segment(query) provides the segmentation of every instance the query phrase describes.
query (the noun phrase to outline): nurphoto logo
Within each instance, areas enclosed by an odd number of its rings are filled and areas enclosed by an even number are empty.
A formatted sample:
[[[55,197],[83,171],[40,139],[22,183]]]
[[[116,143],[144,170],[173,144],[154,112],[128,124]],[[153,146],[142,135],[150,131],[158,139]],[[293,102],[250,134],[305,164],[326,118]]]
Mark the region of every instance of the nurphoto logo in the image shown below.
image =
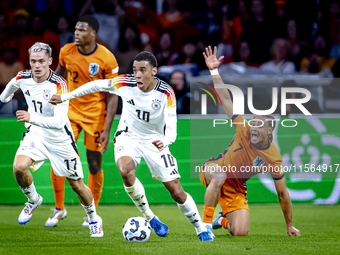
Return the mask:
[[[288,105],[294,105],[305,115],[313,115],[302,105],[307,102],[311,99],[311,95],[310,91],[304,88],[296,87],[281,87],[281,106],[280,104],[281,111],[281,116],[287,116],[286,107]],[[265,110],[261,110],[255,109],[253,101],[253,88],[248,86],[247,91],[247,105],[249,110],[252,114],[259,115],[263,116],[273,114],[276,110],[278,106],[278,100],[279,96],[277,87],[272,87],[272,104],[270,108]],[[240,88],[234,85],[228,84],[216,84],[215,88],[224,88],[228,89],[231,94],[233,98],[233,115],[245,115],[244,104],[245,96]],[[208,90],[204,88],[200,88],[200,90],[204,91],[206,94],[201,94],[201,115],[207,115],[207,93],[212,99],[217,107],[217,103],[212,93]],[[283,119],[280,124],[284,127],[294,127],[298,124],[296,120],[292,119]],[[233,124],[242,124],[240,123],[233,123],[233,120],[223,119],[214,119],[213,123],[213,127],[220,124],[226,124],[230,122],[230,127]],[[300,93],[306,96],[302,98],[287,98],[288,93]],[[222,105],[221,99],[218,94],[214,88],[206,84],[200,83],[210,89],[217,97],[219,101],[220,105]],[[269,121],[280,121],[280,119],[269,119]],[[251,127],[251,121],[244,121],[249,123],[247,124]]]

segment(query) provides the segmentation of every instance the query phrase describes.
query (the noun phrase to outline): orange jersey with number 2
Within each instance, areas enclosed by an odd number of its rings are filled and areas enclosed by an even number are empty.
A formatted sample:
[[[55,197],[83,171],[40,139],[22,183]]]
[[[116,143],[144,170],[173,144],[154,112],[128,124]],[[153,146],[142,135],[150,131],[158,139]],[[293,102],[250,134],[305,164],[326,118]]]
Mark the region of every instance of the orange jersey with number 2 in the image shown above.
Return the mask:
[[[81,53],[75,43],[70,43],[62,47],[60,53],[59,62],[62,67],[66,68],[67,74],[67,80],[71,91],[89,82],[100,79],[108,79],[116,77],[118,74],[118,64],[113,54],[107,49],[104,46],[97,44],[93,52],[86,54]],[[69,115],[70,120],[75,119],[82,119],[86,122],[95,122],[100,115],[106,115],[106,97],[105,92],[96,92],[77,98],[70,100]]]

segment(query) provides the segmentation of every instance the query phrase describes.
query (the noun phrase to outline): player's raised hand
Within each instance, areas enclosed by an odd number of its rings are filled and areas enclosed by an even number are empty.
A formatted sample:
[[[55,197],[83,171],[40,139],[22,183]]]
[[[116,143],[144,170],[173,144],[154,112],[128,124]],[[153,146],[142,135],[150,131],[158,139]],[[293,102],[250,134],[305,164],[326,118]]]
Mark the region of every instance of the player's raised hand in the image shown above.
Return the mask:
[[[22,110],[18,110],[16,113],[17,121],[20,122],[29,122],[30,118],[30,114],[26,111]]]
[[[287,228],[287,234],[290,236],[300,236],[300,231],[292,226],[288,227]]]
[[[225,56],[221,56],[218,60],[216,56],[217,48],[215,45],[214,49],[213,51],[210,45],[209,46],[205,48],[205,52],[203,52],[203,55],[205,59],[206,64],[209,70],[212,70],[218,68],[220,64],[224,57]]]
[[[157,147],[159,151],[162,151],[164,147],[164,145],[162,141],[160,140],[156,140],[152,142],[153,145]]]
[[[100,138],[99,146],[100,146],[103,144],[102,150],[101,148],[100,152],[102,154],[107,150],[109,142],[109,132],[108,130],[104,130],[101,135]]]
[[[54,105],[62,103],[61,96],[59,95],[54,94],[49,101],[49,103],[53,104]]]

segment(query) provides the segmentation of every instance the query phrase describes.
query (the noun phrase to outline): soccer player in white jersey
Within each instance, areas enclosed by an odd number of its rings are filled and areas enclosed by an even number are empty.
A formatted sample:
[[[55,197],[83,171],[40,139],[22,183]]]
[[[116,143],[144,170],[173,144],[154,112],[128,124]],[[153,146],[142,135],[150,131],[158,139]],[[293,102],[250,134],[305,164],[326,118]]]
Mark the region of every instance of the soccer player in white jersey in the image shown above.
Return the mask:
[[[63,94],[68,92],[69,88],[66,80],[48,68],[52,62],[52,52],[51,47],[47,44],[37,42],[29,50],[29,59],[31,70],[24,70],[19,72],[7,85],[0,97],[0,101],[5,103],[10,101],[13,97],[13,93],[19,89],[23,91],[28,107],[28,111],[18,110],[16,114],[18,122],[24,122],[27,130],[16,154],[13,165],[13,172],[17,182],[28,200],[18,219],[18,224],[25,224],[30,220],[35,209],[42,204],[43,199],[37,192],[33,182],[33,177],[29,169],[36,170],[43,164],[46,159],[49,159],[56,175],[66,177],[72,189],[76,192],[79,199],[90,219],[90,237],[103,237],[102,220],[97,214],[92,194],[89,188],[84,184],[82,167],[68,117],[68,102],[55,106],[48,102],[53,94]]]
[[[214,241],[212,237],[203,225],[195,203],[191,196],[182,189],[179,180],[180,176],[178,172],[176,159],[170,154],[169,145],[175,141],[177,134],[176,98],[173,90],[170,85],[154,77],[157,72],[157,61],[154,55],[145,51],[136,55],[133,64],[133,75],[121,75],[115,78],[90,82],[67,94],[59,95],[53,95],[50,101],[52,103],[60,103],[90,93],[101,91],[117,94],[122,98],[123,104],[122,116],[115,137],[115,159],[124,183],[125,190],[138,208],[149,222],[157,235],[165,237],[168,233],[168,227],[157,218],[149,207],[145,194],[144,187],[135,175],[135,170],[143,157],[153,177],[161,181],[170,193],[172,198],[176,201],[180,210],[195,228],[201,241]]]

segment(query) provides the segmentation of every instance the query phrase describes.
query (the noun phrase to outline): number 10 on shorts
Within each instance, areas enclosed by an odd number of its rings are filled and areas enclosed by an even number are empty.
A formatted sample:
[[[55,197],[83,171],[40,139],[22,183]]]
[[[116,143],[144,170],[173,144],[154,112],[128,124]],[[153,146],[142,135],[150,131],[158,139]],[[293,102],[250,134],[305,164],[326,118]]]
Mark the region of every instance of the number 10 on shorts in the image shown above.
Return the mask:
[[[174,167],[175,165],[173,157],[171,154],[164,154],[160,157],[164,160],[165,167],[168,168],[170,164],[170,167]]]

